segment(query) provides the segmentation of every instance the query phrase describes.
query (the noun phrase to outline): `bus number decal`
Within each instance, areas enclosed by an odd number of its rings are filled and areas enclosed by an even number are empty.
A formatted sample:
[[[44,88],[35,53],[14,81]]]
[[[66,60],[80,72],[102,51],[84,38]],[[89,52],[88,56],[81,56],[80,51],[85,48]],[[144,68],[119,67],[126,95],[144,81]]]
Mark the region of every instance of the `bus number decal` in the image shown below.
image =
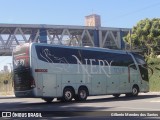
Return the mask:
[[[24,66],[25,64],[25,59],[17,59],[19,60],[14,60],[14,64],[17,66],[20,65]]]

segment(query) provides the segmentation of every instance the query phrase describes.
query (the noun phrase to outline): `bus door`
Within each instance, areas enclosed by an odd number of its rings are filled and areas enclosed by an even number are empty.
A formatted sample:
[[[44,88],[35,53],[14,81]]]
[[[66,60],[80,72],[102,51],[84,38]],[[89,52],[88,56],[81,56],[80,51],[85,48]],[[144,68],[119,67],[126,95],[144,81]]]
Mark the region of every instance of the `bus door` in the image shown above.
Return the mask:
[[[130,89],[129,90],[132,90],[131,86],[132,88],[131,84],[134,85],[132,84],[136,84],[140,82],[138,76],[138,70],[135,64],[133,63],[134,64],[130,64],[128,67],[128,82],[130,85]],[[128,91],[127,90],[127,92],[128,92]],[[130,91],[130,92],[131,92],[132,91]]]

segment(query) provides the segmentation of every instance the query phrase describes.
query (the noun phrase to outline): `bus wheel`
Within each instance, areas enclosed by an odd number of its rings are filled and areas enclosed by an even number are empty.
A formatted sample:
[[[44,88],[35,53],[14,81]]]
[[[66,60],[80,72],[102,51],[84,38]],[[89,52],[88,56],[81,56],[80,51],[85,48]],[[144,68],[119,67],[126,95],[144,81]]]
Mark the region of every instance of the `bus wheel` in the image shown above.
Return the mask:
[[[137,86],[133,86],[132,91],[132,96],[138,96],[139,90]]]
[[[41,98],[48,103],[51,103],[52,102],[54,98]]]
[[[85,101],[87,99],[88,95],[88,90],[85,88],[83,87],[79,89],[78,92],[78,96],[77,96],[79,101]]]
[[[117,98],[121,95],[119,94],[113,94],[114,97]]]
[[[72,99],[74,95],[73,94],[73,90],[70,88],[65,88],[63,94],[63,101],[68,102],[72,101]]]

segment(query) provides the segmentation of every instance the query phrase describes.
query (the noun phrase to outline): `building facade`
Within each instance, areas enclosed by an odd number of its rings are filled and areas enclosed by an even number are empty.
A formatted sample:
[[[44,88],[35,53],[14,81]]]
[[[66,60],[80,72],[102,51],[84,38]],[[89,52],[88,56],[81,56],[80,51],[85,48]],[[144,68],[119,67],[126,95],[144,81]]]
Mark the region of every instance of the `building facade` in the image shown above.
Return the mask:
[[[100,15],[94,14],[90,14],[92,15],[85,16],[85,26],[90,26],[101,27],[101,20]]]

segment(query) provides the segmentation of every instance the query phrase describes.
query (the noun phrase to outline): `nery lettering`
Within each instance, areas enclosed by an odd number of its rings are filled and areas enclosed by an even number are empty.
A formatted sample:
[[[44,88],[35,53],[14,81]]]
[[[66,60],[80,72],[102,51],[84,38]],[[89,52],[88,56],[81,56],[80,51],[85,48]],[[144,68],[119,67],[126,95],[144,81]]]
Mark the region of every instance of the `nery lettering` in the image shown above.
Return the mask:
[[[108,75],[111,74],[110,68],[113,61],[109,62],[107,60],[103,60],[89,59],[84,59],[85,61],[85,65],[83,65],[81,61],[76,57],[78,56],[72,55],[77,61],[78,66],[77,71],[77,73],[80,73],[80,65],[82,67],[83,71],[87,73],[89,76],[89,70],[91,74],[102,74],[103,72],[106,76],[110,76]],[[95,62],[98,62],[98,66],[99,69],[96,68],[98,67],[94,65]],[[90,63],[90,67],[88,70],[88,63]],[[107,67],[107,70],[104,68]]]

